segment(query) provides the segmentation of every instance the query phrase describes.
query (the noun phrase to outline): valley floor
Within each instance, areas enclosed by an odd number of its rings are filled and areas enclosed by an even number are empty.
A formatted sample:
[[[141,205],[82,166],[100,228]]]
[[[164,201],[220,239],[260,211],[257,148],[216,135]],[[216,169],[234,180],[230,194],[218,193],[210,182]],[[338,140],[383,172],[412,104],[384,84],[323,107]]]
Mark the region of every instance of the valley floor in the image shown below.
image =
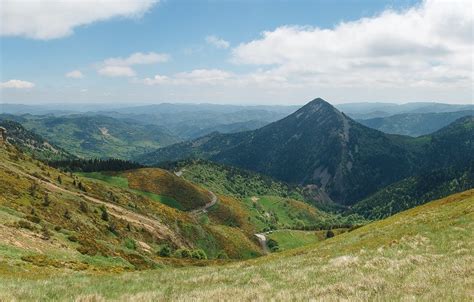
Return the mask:
[[[0,269],[0,301],[37,300],[99,301],[108,300],[131,301],[190,301],[233,300],[239,301],[298,300],[317,300],[326,301],[347,300],[354,301],[377,300],[473,301],[474,295],[474,190],[470,190],[403,212],[386,219],[308,246],[255,259],[217,266],[175,268],[165,268],[145,271],[116,274],[107,273],[95,274],[91,272],[83,273],[60,269],[40,271],[42,269],[9,273],[8,266]]]

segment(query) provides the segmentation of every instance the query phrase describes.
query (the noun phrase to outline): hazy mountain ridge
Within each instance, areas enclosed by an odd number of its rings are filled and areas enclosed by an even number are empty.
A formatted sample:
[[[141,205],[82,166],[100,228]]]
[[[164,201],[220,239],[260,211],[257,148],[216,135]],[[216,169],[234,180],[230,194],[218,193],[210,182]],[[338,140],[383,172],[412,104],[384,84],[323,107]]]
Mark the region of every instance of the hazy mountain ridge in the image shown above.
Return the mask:
[[[393,134],[409,135],[414,137],[429,134],[436,131],[458,119],[464,116],[470,116],[474,115],[474,110],[465,110],[463,111],[446,112],[436,113],[410,113],[398,114],[386,117],[382,117],[367,119],[359,119],[358,122],[364,125],[381,131],[386,133]]]
[[[27,114],[19,116],[3,115],[5,118],[14,119],[22,124],[25,128],[33,130],[40,135],[71,153],[77,156],[82,157],[102,158],[113,157],[126,159],[141,153],[152,150],[159,147],[170,144],[178,141],[167,129],[153,125],[145,125],[135,122],[127,121],[104,116],[89,116],[79,115],[57,116],[50,115],[42,116],[36,116]]]
[[[316,99],[282,120],[270,124],[257,130],[231,134],[213,134],[188,142],[179,143],[138,158],[141,162],[149,164],[165,161],[170,161],[193,157],[205,158],[259,172],[291,183],[304,184],[314,184],[323,189],[334,200],[340,203],[351,204],[383,187],[414,174],[422,169],[429,169],[432,164],[438,162],[444,167],[453,164],[463,156],[455,145],[462,143],[467,151],[472,149],[472,145],[463,143],[470,133],[455,123],[453,130],[444,129],[435,134],[417,139],[394,135],[389,135],[362,125],[349,118],[322,99]]]
[[[59,160],[73,159],[76,157],[59,147],[46,141],[44,138],[37,134],[24,128],[20,123],[10,120],[4,120],[0,115],[0,127],[4,127],[7,131],[7,141],[26,153],[39,159],[44,161]]]

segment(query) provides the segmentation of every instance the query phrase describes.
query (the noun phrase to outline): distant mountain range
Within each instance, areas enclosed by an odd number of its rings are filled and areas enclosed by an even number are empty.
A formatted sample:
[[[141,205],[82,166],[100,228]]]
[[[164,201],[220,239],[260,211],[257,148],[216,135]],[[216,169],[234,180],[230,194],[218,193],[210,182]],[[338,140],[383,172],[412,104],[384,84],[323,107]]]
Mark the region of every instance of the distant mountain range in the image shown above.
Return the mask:
[[[380,117],[369,119],[356,120],[360,123],[368,127],[376,129],[386,133],[407,135],[412,136],[419,136],[432,133],[460,118],[466,116],[470,116],[474,115],[474,110],[465,110],[463,111],[432,113],[410,113],[398,114],[386,117]]]
[[[409,113],[437,113],[461,111],[470,111],[474,110],[474,105],[453,104],[449,104],[430,102],[414,102],[403,104],[385,103],[351,103],[334,105],[334,106],[354,119],[367,119],[392,116],[393,115]]]
[[[472,154],[472,116],[462,119],[430,136],[415,138],[386,134],[367,127],[353,120],[322,99],[315,99],[294,113],[283,119],[256,130],[231,134],[214,133],[195,140],[180,143],[159,149],[149,154],[135,158],[144,164],[155,164],[165,161],[171,161],[194,157],[207,159],[262,173],[290,183],[316,186],[335,202],[350,205],[392,183],[425,170],[461,164],[466,154]]]

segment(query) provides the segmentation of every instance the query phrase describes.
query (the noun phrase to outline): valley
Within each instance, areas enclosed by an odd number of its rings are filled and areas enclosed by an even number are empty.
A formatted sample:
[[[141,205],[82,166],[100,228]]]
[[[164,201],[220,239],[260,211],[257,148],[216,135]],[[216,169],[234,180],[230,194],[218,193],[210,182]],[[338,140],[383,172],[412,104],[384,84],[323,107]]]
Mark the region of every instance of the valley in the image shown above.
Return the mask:
[[[441,281],[456,272],[456,286],[464,287],[472,270],[473,192],[472,160],[465,154],[473,154],[472,132],[474,121],[469,114],[430,134],[414,137],[388,134],[363,126],[321,99],[316,99],[284,118],[254,130],[232,133],[215,133],[165,146],[146,143],[149,149],[139,149],[133,141],[122,141],[124,153],[107,153],[117,146],[109,142],[121,136],[94,118],[89,119],[88,128],[81,128],[84,134],[99,135],[104,143],[96,149],[78,149],[76,138],[56,135],[66,125],[80,117],[42,117],[2,115],[0,125],[6,129],[7,141],[0,144],[0,218],[0,300],[32,300],[40,295],[45,300],[176,300],[192,297],[203,300],[237,294],[244,300],[275,298],[305,300],[315,295],[322,299],[396,299],[444,297],[448,299],[467,300],[469,293],[456,288],[448,290]],[[156,128],[123,122],[119,128],[124,134]],[[26,127],[47,122],[55,130],[36,133]],[[74,285],[72,291],[60,292],[58,287]],[[284,285],[298,279],[297,288]],[[435,270],[437,277],[424,278]]]

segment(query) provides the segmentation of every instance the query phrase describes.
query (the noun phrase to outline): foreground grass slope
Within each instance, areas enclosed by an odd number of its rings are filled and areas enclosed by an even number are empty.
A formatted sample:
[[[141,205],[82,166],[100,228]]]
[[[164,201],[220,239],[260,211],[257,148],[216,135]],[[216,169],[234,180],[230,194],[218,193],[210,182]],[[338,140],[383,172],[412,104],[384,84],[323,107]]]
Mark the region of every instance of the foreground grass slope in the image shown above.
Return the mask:
[[[23,274],[16,275],[1,273],[0,278],[0,300],[66,300],[91,301],[115,300],[124,301],[237,300],[241,301],[258,300],[349,300],[353,301],[379,300],[471,301],[474,297],[474,213],[474,191],[470,190],[429,203],[310,246],[257,259],[220,266],[176,268],[169,268],[139,272],[116,274],[73,273],[59,268],[54,276],[39,276],[33,271]]]

